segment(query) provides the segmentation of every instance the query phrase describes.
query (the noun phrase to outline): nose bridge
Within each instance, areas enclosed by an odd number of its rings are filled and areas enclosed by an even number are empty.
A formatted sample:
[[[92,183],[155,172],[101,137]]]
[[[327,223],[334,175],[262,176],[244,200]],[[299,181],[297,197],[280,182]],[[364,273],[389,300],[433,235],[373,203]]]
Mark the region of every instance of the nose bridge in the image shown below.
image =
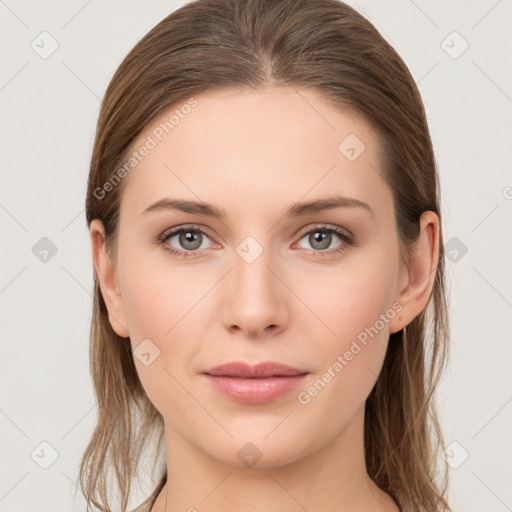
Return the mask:
[[[247,236],[235,249],[233,256],[233,270],[230,277],[229,295],[225,307],[225,315],[226,327],[231,328],[235,325],[248,332],[259,332],[271,325],[280,327],[284,323],[286,307],[284,301],[283,286],[274,275],[276,263],[271,248],[262,244],[252,236]]]
[[[255,294],[259,295],[262,292],[270,291],[271,284],[270,279],[272,275],[268,267],[272,267],[272,258],[269,250],[260,245],[256,246],[255,242],[242,242],[236,249],[236,256],[234,259],[234,278],[237,283],[236,289],[240,292],[247,292],[247,295]]]

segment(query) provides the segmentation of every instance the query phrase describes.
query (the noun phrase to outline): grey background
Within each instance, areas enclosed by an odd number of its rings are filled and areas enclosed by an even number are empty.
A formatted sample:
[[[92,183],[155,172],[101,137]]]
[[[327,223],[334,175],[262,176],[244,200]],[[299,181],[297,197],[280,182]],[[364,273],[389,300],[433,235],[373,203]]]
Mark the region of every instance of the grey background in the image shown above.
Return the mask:
[[[0,407],[0,512],[84,510],[84,499],[74,491],[79,461],[95,423],[96,409],[88,367],[88,339],[91,308],[92,262],[84,211],[86,181],[98,109],[107,84],[123,57],[149,29],[184,2],[119,0],[28,1],[0,0],[0,42],[3,60],[0,72],[1,152],[0,224],[1,228],[0,301],[1,308]],[[453,340],[450,363],[438,395],[442,422],[449,447],[445,455],[452,465],[450,499],[455,511],[512,511],[512,438],[511,334],[512,314],[512,175],[511,171],[512,111],[512,2],[504,0],[459,1],[363,0],[349,3],[370,19],[402,56],[419,85],[427,109],[443,186],[445,240],[449,254]],[[51,37],[59,44],[55,52],[44,59],[37,53],[51,49]],[[140,489],[140,498],[150,491],[151,481]]]

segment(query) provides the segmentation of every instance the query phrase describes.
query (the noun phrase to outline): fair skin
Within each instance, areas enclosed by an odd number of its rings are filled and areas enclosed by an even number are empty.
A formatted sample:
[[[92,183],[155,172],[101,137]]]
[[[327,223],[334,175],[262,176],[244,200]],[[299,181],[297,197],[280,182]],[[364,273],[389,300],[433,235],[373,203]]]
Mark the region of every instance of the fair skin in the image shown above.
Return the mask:
[[[136,368],[148,396],[164,418],[168,481],[153,507],[153,512],[176,511],[340,512],[399,511],[396,503],[373,483],[366,472],[363,441],[364,405],[382,367],[390,334],[401,329],[425,308],[433,286],[438,254],[439,223],[436,214],[425,211],[420,220],[421,235],[406,266],[400,256],[391,190],[380,175],[376,133],[358,117],[335,109],[315,91],[270,86],[254,92],[216,92],[197,96],[198,104],[131,172],[121,203],[117,261],[111,260],[105,249],[103,225],[95,219],[90,227],[94,263],[113,329],[122,337],[129,337],[133,350],[148,337],[161,353],[148,367],[135,357]],[[201,373],[206,368],[233,361],[257,362],[277,361],[309,372],[299,389],[264,404],[244,404],[219,393]],[[309,390],[366,327],[374,326],[382,313],[393,311],[392,304],[403,307],[308,404],[299,403],[298,392]],[[372,209],[358,206],[331,209],[294,217],[283,216],[285,211],[297,202],[308,202],[335,194],[360,200]],[[167,209],[141,214],[150,204],[167,197],[207,203],[225,211],[224,219]],[[208,232],[190,249],[175,233],[162,244],[154,242],[163,231],[187,224],[199,225]],[[327,250],[309,233],[320,224],[340,228],[354,236],[350,245],[332,232]],[[350,134],[356,134],[367,148],[352,162],[337,147]],[[235,249],[249,235],[263,248],[259,257],[249,264]],[[255,466],[247,467],[236,455],[250,441],[262,454]],[[139,147],[160,123],[167,120],[176,106],[154,118],[131,147]],[[196,254],[187,258],[168,253],[163,246]]]

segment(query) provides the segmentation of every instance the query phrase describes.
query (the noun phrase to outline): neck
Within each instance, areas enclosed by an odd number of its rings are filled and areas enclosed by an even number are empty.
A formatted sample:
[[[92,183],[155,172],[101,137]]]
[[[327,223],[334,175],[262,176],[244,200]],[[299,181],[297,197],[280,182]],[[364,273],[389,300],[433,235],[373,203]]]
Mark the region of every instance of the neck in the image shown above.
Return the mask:
[[[168,479],[151,512],[199,511],[207,507],[210,512],[229,512],[249,509],[260,512],[295,512],[301,508],[305,510],[321,510],[325,512],[398,512],[398,508],[392,498],[377,487],[367,474],[365,463],[363,438],[364,414],[363,409],[344,430],[328,442],[318,439],[319,448],[284,464],[268,463],[266,467],[242,467],[231,465],[214,458],[190,443],[166,423],[165,434],[167,469]]]

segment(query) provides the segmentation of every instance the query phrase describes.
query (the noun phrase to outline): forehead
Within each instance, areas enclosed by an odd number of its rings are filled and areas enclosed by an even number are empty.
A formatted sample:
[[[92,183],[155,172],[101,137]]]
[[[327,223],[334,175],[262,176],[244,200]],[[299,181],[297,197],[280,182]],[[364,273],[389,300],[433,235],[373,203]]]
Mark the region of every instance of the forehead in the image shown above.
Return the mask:
[[[316,90],[269,86],[261,90],[212,92],[195,96],[192,102],[186,100],[167,109],[150,122],[132,145],[132,150],[140,150],[144,145],[149,148],[130,172],[129,181],[122,200],[122,208],[135,208],[140,212],[151,202],[169,195],[204,201],[222,206],[230,205],[239,208],[270,207],[336,192],[375,203],[380,198],[389,202],[391,195],[379,173],[378,142],[377,134],[357,114],[335,108]]]

